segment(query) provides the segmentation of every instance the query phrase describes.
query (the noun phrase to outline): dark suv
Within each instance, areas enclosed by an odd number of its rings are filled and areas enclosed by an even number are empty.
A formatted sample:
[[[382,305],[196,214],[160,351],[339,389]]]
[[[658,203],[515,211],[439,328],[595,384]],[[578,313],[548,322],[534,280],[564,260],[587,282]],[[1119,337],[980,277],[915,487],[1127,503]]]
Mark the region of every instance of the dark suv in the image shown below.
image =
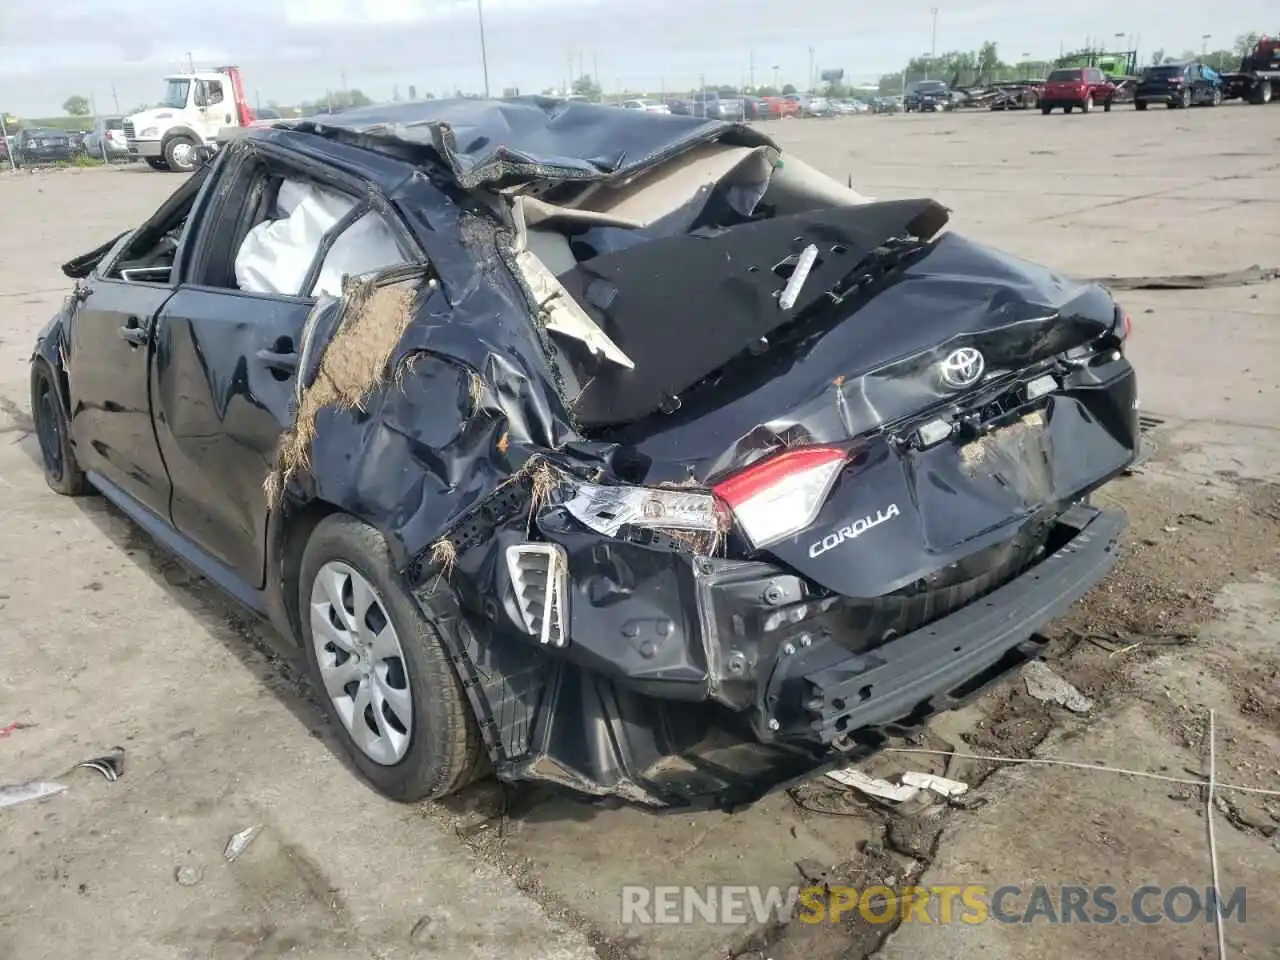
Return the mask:
[[[948,85],[943,80],[924,80],[913,83],[903,98],[903,107],[906,112],[927,112],[948,111],[953,108],[953,99]]]
[[[1145,110],[1150,103],[1162,103],[1171,108],[1186,108],[1196,104],[1215,106],[1221,104],[1223,99],[1223,81],[1216,71],[1200,62],[1155,65],[1145,71],[1135,93],[1135,109]]]
[[[1039,103],[1042,114],[1048,115],[1056,108],[1062,108],[1064,112],[1069,114],[1077,107],[1086,113],[1091,111],[1095,105],[1100,103],[1105,111],[1110,111],[1116,95],[1116,87],[1098,67],[1080,67],[1055,69],[1047,77]]]

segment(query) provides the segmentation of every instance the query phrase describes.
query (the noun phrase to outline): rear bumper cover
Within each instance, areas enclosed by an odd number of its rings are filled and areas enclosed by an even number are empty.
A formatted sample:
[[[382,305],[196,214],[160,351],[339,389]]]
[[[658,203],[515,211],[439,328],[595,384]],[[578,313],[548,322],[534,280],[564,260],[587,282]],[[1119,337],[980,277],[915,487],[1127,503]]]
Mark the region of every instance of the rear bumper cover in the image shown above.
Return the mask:
[[[1118,557],[1117,544],[1126,523],[1123,513],[1076,504],[1059,520],[1077,531],[1067,543],[1009,583],[931,624],[862,654],[850,654],[833,643],[800,647],[780,662],[769,681],[761,708],[766,720],[760,739],[800,740],[838,746],[858,729],[894,722],[915,713],[932,713],[951,705],[949,701],[962,699],[968,682],[987,673],[1012,651],[1079,600],[1113,568]]]

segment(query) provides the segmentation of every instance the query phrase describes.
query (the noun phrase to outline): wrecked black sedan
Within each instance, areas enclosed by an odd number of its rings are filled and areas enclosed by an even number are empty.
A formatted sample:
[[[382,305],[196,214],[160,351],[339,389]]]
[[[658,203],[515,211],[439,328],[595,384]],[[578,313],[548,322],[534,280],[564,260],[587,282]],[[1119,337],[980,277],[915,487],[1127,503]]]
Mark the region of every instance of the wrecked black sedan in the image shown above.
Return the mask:
[[[360,771],[389,798],[444,796],[486,772],[662,807],[750,802],[772,788],[852,758],[965,698],[1038,651],[1036,631],[1086,593],[1114,564],[1123,515],[1089,505],[1089,494],[1132,463],[1137,444],[1135,375],[1124,354],[1130,320],[1103,287],[1071,281],[945,230],[947,210],[929,199],[873,202],[809,167],[745,125],[537,99],[396,104],[251,131],[226,145],[142,225],[63,267],[76,289],[38,339],[31,370],[33,408],[48,484],[60,494],[101,493],[174,552],[301,647],[340,737]]]

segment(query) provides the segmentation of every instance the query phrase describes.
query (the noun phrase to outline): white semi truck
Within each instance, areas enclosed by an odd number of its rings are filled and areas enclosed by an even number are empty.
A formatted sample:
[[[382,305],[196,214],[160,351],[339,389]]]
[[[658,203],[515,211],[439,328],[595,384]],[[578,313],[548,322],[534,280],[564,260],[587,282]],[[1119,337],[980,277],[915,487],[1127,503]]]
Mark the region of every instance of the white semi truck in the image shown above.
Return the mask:
[[[159,107],[137,113],[126,118],[123,124],[130,154],[144,159],[153,169],[187,173],[198,165],[197,148],[204,145],[215,146],[219,133],[229,128],[246,127],[254,123],[255,116],[246,99],[239,69],[233,65],[165,77],[167,87],[165,99]]]

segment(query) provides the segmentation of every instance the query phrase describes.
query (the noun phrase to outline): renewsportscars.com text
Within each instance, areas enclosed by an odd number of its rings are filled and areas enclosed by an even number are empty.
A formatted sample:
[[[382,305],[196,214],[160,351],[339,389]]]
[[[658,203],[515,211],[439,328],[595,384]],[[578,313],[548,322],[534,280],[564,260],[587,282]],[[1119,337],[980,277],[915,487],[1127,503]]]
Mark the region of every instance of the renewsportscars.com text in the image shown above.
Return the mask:
[[[1015,886],[957,885],[907,886],[898,891],[886,886],[854,887],[850,886],[772,887],[723,885],[719,886],[623,886],[620,922],[627,924],[735,924],[781,922],[822,923],[861,919],[870,923],[923,923],[975,925],[993,921],[1010,924],[1101,924],[1212,923],[1220,919],[1245,922],[1246,894],[1244,887],[1222,892],[1209,887],[1147,885],[1123,892],[1110,885]]]

